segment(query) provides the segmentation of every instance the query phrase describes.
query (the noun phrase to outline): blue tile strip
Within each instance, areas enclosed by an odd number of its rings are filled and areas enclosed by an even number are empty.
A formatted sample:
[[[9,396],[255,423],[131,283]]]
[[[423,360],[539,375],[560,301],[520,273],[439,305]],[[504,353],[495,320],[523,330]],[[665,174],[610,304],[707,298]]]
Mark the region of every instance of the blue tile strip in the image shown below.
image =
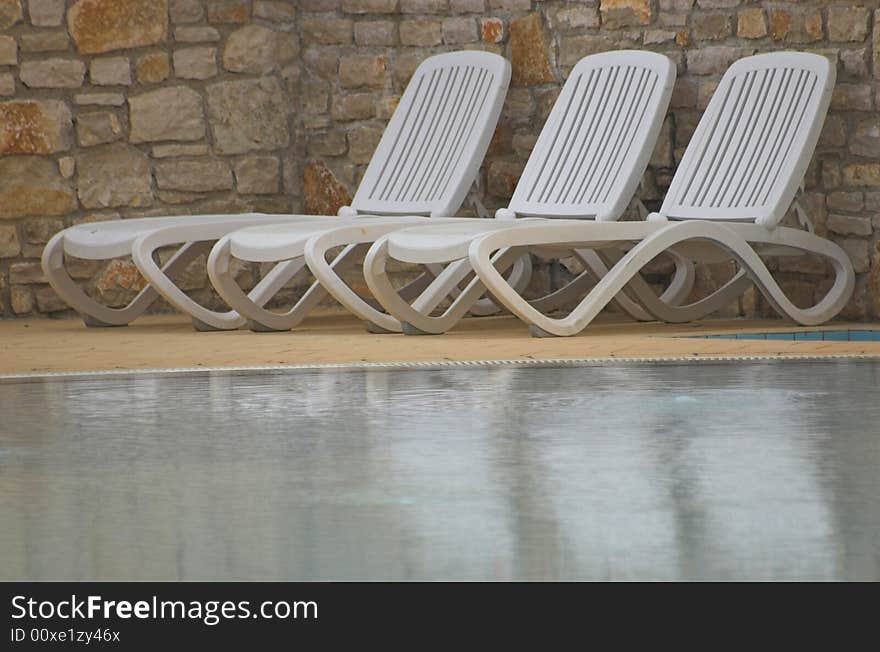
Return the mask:
[[[752,333],[724,334],[685,336],[694,339],[723,339],[756,340],[797,341],[843,341],[880,342],[880,330],[834,330],[830,331],[807,331]]]

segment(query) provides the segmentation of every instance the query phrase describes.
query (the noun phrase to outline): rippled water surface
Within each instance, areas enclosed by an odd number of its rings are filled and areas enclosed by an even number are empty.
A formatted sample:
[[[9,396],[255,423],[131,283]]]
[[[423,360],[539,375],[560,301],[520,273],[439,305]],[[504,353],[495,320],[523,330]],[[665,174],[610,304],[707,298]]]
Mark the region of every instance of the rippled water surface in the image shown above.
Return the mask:
[[[0,579],[544,579],[811,578],[880,580],[880,367],[872,363],[769,363],[765,364],[556,368],[506,368],[153,377],[0,384]]]

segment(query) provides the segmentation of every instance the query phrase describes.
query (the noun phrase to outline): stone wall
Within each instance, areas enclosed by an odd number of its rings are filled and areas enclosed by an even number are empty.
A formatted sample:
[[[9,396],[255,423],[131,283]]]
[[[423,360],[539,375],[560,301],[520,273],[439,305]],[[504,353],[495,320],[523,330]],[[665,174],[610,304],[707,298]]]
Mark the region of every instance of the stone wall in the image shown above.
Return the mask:
[[[827,54],[838,66],[838,84],[816,158],[808,173],[806,203],[819,230],[849,251],[859,276],[855,296],[842,315],[850,320],[880,317],[880,123],[875,107],[880,98],[880,0],[861,3],[716,0],[295,0],[291,2],[247,0],[0,0],[0,93],[7,96],[0,109],[0,311],[7,316],[52,313],[64,308],[42,280],[37,260],[43,242],[65,224],[118,216],[226,210],[300,210],[327,214],[348,201],[414,67],[429,53],[475,47],[503,54],[513,62],[513,80],[504,113],[478,183],[478,193],[489,209],[505,204],[564,79],[576,61],[586,54],[617,48],[643,48],[665,53],[677,63],[679,75],[671,107],[641,195],[656,207],[721,73],[737,58],[765,50],[798,49]],[[825,263],[806,258],[770,262],[797,304],[812,303],[829,285]],[[125,260],[104,265],[76,264],[77,277],[106,300],[122,301],[141,281]],[[732,273],[731,265],[700,267],[697,296],[719,285]],[[752,291],[725,312],[728,316],[773,314]],[[550,284],[578,270],[566,260],[563,265],[543,266],[535,284]],[[204,276],[195,266],[188,287],[207,295]],[[659,283],[669,268],[660,261],[654,271]]]
[[[45,283],[38,261],[45,241],[61,228],[84,221],[134,216],[247,211],[289,212],[300,210],[301,154],[297,145],[297,79],[300,67],[299,36],[296,30],[296,2],[227,0],[0,0],[0,317],[61,313],[67,307]],[[116,305],[126,302],[143,282],[130,261],[120,260],[105,264],[73,260],[72,273],[105,302]],[[187,288],[207,295],[207,279],[196,263],[187,278]]]

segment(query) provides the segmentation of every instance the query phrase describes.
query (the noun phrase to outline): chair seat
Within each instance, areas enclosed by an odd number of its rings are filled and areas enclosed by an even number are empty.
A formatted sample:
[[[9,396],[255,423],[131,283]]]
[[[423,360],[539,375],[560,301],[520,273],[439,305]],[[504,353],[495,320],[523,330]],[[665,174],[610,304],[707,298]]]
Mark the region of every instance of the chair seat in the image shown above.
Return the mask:
[[[389,255],[394,258],[403,262],[418,263],[441,263],[466,258],[471,241],[476,237],[483,234],[513,227],[515,222],[498,220],[461,218],[454,223],[427,225],[423,227],[401,230],[390,235],[388,242]],[[532,220],[522,220],[523,223]]]
[[[278,224],[245,228],[235,231],[229,235],[230,252],[233,257],[254,262],[273,262],[292,259],[303,255],[305,246],[308,240],[325,232],[348,226],[399,223],[403,226],[421,223],[430,218],[412,216],[387,218],[383,217],[362,217],[351,219],[332,218],[312,220],[306,222],[286,224]]]
[[[79,258],[100,260],[131,254],[132,243],[141,235],[163,228],[181,226],[201,226],[209,224],[226,225],[234,228],[236,224],[254,221],[304,219],[315,219],[317,216],[274,215],[260,214],[233,214],[229,215],[195,215],[164,217],[152,217],[85,223],[71,227],[64,232],[64,249],[67,254]]]

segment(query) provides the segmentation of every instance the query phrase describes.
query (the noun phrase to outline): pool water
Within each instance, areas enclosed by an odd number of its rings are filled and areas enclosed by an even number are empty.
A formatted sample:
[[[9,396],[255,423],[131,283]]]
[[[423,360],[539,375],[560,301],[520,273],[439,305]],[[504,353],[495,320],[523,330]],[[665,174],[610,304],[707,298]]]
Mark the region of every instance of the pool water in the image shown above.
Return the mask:
[[[42,580],[691,579],[880,579],[880,364],[868,362],[774,363],[547,368],[488,368],[139,377],[0,384],[0,580]]]

